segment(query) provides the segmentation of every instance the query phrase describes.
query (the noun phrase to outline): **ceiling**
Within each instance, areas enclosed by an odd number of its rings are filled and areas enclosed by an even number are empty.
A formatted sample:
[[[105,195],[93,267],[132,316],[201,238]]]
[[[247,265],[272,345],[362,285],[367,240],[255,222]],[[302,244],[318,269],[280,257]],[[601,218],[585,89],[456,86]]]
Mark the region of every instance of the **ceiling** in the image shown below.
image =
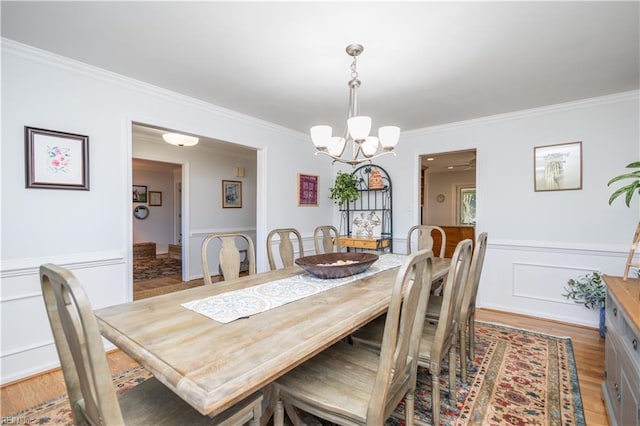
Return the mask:
[[[409,130],[640,88],[639,2],[373,2],[54,2],[1,2],[1,30],[2,36],[306,133],[311,125],[323,123],[341,127],[346,116],[350,59],[343,50],[348,43],[361,43],[366,48],[358,60],[361,113],[372,116],[374,127],[391,124]]]

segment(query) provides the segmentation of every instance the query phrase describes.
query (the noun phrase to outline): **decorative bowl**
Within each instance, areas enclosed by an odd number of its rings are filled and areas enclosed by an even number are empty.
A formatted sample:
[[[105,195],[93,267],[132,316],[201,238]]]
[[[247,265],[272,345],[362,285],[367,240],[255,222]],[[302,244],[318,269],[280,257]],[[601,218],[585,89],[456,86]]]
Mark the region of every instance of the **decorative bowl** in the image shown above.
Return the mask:
[[[380,256],[371,253],[355,252],[346,252],[344,253],[330,253],[301,257],[294,262],[311,274],[319,278],[328,279],[341,278],[361,273],[368,269]]]

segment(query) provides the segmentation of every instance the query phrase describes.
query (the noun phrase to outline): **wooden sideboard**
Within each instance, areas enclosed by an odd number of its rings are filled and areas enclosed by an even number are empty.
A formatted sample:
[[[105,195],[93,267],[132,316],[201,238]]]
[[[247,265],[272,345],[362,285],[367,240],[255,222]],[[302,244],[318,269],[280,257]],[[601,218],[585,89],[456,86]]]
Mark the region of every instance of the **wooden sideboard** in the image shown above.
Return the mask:
[[[452,257],[456,247],[459,242],[465,239],[471,239],[475,243],[475,228],[472,226],[440,226],[445,232],[446,237],[445,256],[447,259]],[[439,253],[441,245],[440,232],[432,232],[432,236],[434,241],[433,250],[434,253]]]
[[[602,392],[611,425],[640,426],[640,279],[629,279],[625,281],[620,277],[608,276],[604,275],[604,280],[607,287],[606,310],[605,374],[605,381],[602,385]]]

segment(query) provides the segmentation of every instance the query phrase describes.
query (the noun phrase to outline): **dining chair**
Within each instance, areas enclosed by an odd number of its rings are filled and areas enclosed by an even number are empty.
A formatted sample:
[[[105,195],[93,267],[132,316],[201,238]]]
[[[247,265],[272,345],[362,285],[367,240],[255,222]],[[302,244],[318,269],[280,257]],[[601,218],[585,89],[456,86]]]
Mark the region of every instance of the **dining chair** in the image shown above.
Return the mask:
[[[418,365],[429,369],[432,377],[432,408],[433,424],[438,426],[440,415],[440,382],[441,363],[448,355],[449,367],[449,400],[456,401],[456,355],[457,333],[456,312],[459,308],[462,299],[459,295],[467,281],[470,266],[472,241],[468,238],[458,243],[453,255],[443,291],[443,300],[439,317],[439,321],[435,322],[423,317],[425,324],[420,339],[418,361]],[[352,335],[353,343],[374,348],[380,348],[381,337],[384,324],[384,316],[371,322]]]
[[[291,240],[292,235],[297,240],[298,246],[298,257],[304,256],[304,249],[301,235],[298,230],[291,228],[282,228],[272,230],[268,235],[266,240],[268,261],[271,270],[277,269],[276,260],[273,251],[274,240],[277,235],[280,241],[278,245],[281,263],[283,268],[290,267],[294,265],[295,254],[293,244]]]
[[[45,264],[40,267],[41,288],[56,347],[60,361],[75,424],[114,425],[187,424],[191,425],[210,424],[238,425],[249,422],[253,426],[257,426],[260,422],[263,396],[259,391],[214,418],[202,415],[155,378],[149,379],[118,396],[112,379],[97,322],[88,297],[82,285],[71,272],[53,264]]]
[[[445,231],[441,227],[433,225],[415,225],[408,230],[407,237],[407,254],[411,254],[414,242],[418,250],[428,249],[429,250],[433,250],[434,241],[432,234],[434,231],[439,232],[441,239],[441,243],[439,255],[436,257],[445,258],[446,240],[446,236]],[[417,241],[413,241],[414,237]]]
[[[428,251],[419,251],[409,257],[400,268],[390,289],[391,299],[384,326],[381,349],[378,354],[363,346],[353,346],[343,340],[321,352],[274,382],[274,390],[277,402],[274,417],[274,426],[282,426],[284,422],[284,407],[287,407],[287,413],[295,426],[300,423],[296,408],[333,423],[353,425],[382,425],[404,397],[406,422],[409,426],[413,425],[414,395],[416,381],[418,344],[424,323],[423,319],[429,294],[432,272],[431,258]]]
[[[341,251],[339,233],[338,229],[331,225],[317,226],[314,231],[314,246],[316,255]]]
[[[212,284],[211,276],[208,264],[208,247],[212,240],[216,240],[220,241],[221,246],[219,254],[219,262],[224,280],[231,280],[239,277],[240,273],[240,253],[236,244],[236,239],[244,240],[247,245],[248,269],[248,274],[252,275],[256,273],[255,256],[255,250],[253,241],[249,236],[243,233],[214,233],[207,236],[203,241],[201,249],[201,256],[204,280],[205,285]]]
[[[461,298],[462,297],[458,323],[459,331],[460,354],[467,354],[472,364],[475,357],[475,311],[476,299],[487,246],[487,232],[479,234],[473,251],[468,280]],[[438,296],[432,295],[429,300],[426,317],[431,320],[437,321],[439,317],[443,300],[442,296]],[[467,357],[461,357],[461,379],[466,382],[467,364]],[[467,340],[470,342],[467,347]]]

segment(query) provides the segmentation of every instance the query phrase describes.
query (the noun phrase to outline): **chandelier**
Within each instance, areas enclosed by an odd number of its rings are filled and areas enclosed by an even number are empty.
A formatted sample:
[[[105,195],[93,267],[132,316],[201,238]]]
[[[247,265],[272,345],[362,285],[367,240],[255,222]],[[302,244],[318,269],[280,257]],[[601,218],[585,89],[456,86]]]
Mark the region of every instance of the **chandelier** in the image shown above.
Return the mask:
[[[393,151],[399,139],[400,128],[395,126],[386,126],[378,128],[378,136],[369,136],[371,128],[371,117],[359,115],[357,91],[361,83],[356,68],[357,57],[363,52],[364,48],[359,44],[350,44],[345,49],[348,55],[353,57],[351,68],[351,79],[348,83],[350,91],[347,124],[341,136],[332,136],[332,127],[327,125],[318,125],[311,128],[310,133],[312,141],[317,151],[316,155],[323,154],[333,158],[333,163],[338,162],[349,164],[354,167],[359,164],[387,154],[396,155]],[[347,151],[350,144],[351,157],[343,156]]]

